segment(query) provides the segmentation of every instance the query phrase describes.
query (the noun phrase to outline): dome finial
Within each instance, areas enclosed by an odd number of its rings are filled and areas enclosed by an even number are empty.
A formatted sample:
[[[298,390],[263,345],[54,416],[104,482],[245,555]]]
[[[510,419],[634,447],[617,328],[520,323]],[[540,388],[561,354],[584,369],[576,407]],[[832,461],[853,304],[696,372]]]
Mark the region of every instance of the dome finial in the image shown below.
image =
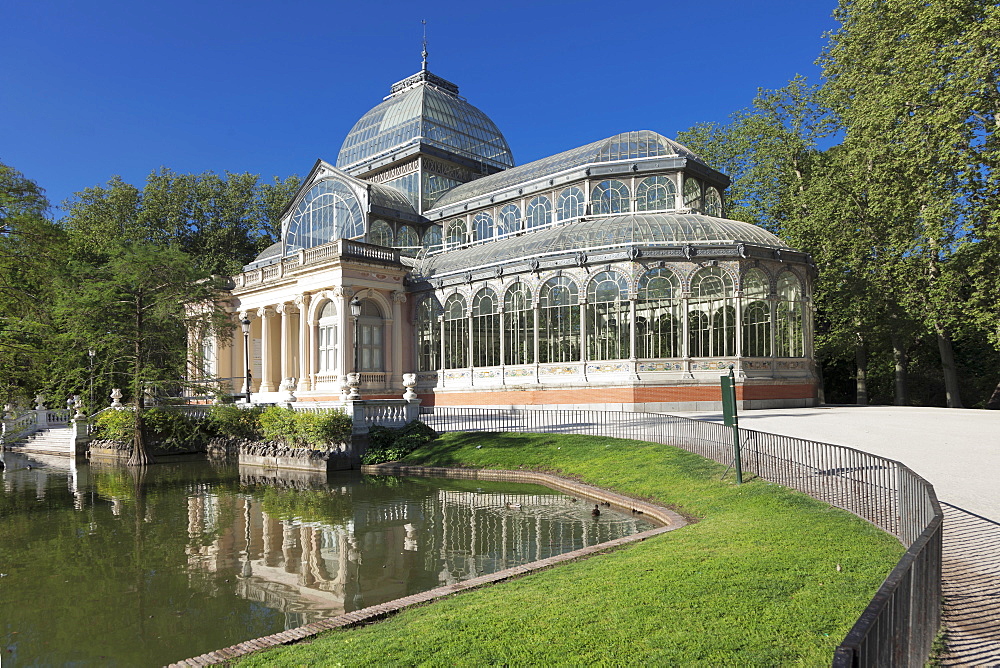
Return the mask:
[[[427,67],[428,53],[427,48],[426,25],[426,19],[421,21],[423,28],[423,39],[422,62],[422,71],[427,71]]]

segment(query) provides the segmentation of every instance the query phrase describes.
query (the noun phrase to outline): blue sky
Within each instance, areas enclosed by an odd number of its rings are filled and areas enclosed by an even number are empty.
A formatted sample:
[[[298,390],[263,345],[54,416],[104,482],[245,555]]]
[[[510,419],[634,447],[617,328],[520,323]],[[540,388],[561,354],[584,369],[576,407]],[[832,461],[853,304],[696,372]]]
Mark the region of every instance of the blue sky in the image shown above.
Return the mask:
[[[361,2],[176,0],[172,2],[34,0],[4,3],[0,13],[0,159],[39,183],[55,205],[85,187],[103,183],[116,174],[137,185],[162,165],[179,172],[254,172],[266,178],[306,173],[318,157],[334,163],[342,141],[356,120],[385,96],[391,84],[420,69],[421,19],[427,19],[431,71],[459,84],[461,94],[491,117],[505,134],[518,165],[626,130],[651,129],[670,136],[698,122],[721,121],[750,103],[759,87],[778,88],[798,73],[817,81],[816,59],[825,44],[824,33],[835,29],[833,0],[610,2]]]

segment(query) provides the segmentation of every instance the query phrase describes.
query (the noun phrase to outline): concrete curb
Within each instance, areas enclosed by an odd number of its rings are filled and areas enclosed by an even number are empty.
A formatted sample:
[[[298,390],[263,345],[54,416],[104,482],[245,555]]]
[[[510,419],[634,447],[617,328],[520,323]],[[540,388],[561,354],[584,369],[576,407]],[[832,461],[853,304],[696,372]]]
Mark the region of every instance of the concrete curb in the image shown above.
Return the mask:
[[[606,502],[625,510],[639,510],[645,516],[664,525],[650,530],[467,580],[329,618],[292,629],[247,641],[170,664],[168,668],[214,665],[226,662],[258,651],[292,643],[331,629],[356,627],[385,618],[404,609],[527,574],[614,548],[645,540],[685,526],[687,522],[682,516],[668,509],[643,501],[550,474],[527,471],[511,471],[412,466],[389,464],[362,466],[362,473],[381,475],[420,475],[462,479],[537,483],[565,492],[587,497],[599,502]]]

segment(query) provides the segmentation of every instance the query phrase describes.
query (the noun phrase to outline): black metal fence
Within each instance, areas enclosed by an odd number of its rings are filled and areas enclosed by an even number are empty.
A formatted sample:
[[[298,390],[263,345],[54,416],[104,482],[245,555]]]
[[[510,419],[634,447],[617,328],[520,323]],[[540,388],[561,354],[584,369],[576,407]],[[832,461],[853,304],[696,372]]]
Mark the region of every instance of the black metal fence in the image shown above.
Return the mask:
[[[866,666],[919,666],[925,663],[939,628],[941,607],[942,512],[932,486],[902,463],[846,447],[749,430],[740,429],[741,453],[744,472],[800,491],[829,504],[850,511],[898,538],[908,548],[836,651],[832,662],[835,667]],[[675,446],[727,465],[733,462],[733,431],[721,424],[655,413],[572,410],[532,410],[477,408],[421,407],[421,419],[437,431],[502,431],[580,434],[639,440]]]

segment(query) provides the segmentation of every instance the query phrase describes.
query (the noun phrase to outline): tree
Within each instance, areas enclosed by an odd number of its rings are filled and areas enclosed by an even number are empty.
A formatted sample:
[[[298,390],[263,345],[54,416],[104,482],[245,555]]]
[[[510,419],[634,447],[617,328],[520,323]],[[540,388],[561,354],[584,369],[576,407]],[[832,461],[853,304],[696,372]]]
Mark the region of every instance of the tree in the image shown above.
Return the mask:
[[[845,134],[844,148],[867,165],[866,181],[887,217],[891,216],[899,232],[908,236],[908,245],[896,255],[898,270],[912,286],[900,295],[902,308],[918,315],[937,341],[949,407],[962,406],[952,343],[977,317],[969,317],[963,295],[990,285],[989,274],[972,279],[960,270],[962,255],[991,255],[995,237],[998,152],[996,131],[1000,116],[1000,9],[996,4],[974,0],[945,0],[929,3],[912,0],[842,0],[835,16],[841,23],[822,59],[829,94],[837,99]]]
[[[49,206],[43,190],[17,170],[0,162],[0,393],[4,402],[29,399],[40,387],[37,376],[39,364],[37,354],[49,333],[45,311],[50,283],[47,279],[53,251],[61,243],[59,228],[47,217]]]
[[[128,373],[135,418],[133,444],[129,465],[145,465],[150,459],[143,428],[146,393],[149,389],[180,382],[185,372],[187,332],[225,328],[229,320],[218,300],[222,284],[211,277],[192,255],[183,251],[171,231],[158,225],[158,200],[146,201],[143,192],[115,177],[106,187],[88,188],[72,203],[63,224],[67,234],[66,263],[53,309],[56,324],[62,334],[63,350],[72,351],[91,346],[98,347],[111,366],[117,366]]]

